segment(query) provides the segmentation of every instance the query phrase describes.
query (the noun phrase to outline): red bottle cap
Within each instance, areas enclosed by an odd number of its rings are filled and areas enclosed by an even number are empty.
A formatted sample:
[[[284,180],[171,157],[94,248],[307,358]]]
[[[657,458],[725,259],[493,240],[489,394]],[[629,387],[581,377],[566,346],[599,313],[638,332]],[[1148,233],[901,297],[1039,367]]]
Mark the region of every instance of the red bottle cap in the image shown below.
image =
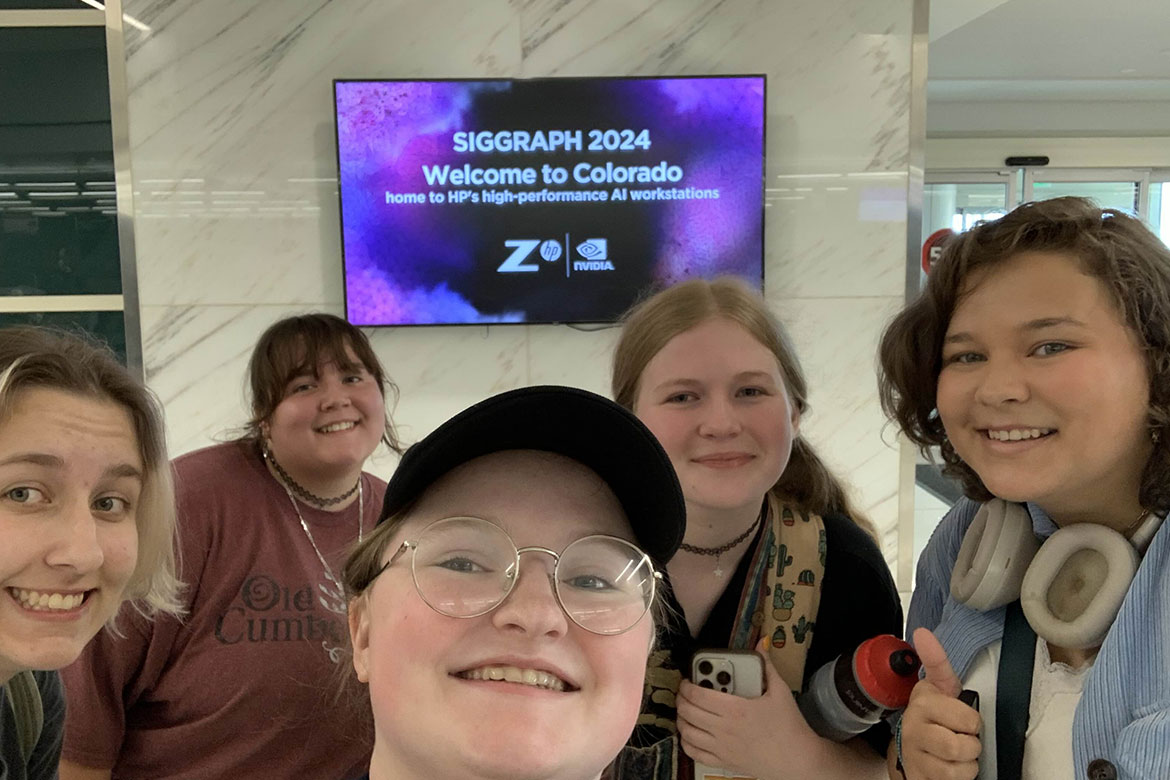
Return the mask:
[[[907,705],[911,691],[919,678],[920,661],[910,644],[892,635],[881,635],[865,641],[855,650],[853,662],[854,673],[859,684],[873,702],[886,709],[902,709]]]

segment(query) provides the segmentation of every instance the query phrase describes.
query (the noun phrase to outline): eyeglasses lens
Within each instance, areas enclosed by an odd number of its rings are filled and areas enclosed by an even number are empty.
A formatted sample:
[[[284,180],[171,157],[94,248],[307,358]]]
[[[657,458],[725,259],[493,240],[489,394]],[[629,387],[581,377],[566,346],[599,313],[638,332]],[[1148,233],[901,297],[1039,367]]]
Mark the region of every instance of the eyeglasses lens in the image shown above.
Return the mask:
[[[513,587],[517,571],[517,552],[512,540],[498,525],[475,518],[449,518],[430,525],[419,538],[413,557],[413,575],[419,594],[434,610],[451,617],[472,617],[483,614],[501,604]],[[581,627],[598,634],[619,634],[636,624],[648,608],[653,596],[653,571],[647,558],[633,545],[618,539],[592,535],[575,541],[564,550],[556,567],[556,594],[566,614]]]
[[[633,545],[618,539],[594,536],[578,540],[565,549],[561,556],[557,570],[557,591],[564,609],[577,624],[589,631],[601,634],[621,633],[636,624],[651,603],[654,588],[652,569],[645,555]]]
[[[473,518],[450,518],[435,523],[427,528],[418,541],[413,560],[413,574],[419,594],[435,611],[454,617],[472,617],[486,613],[499,604],[510,591],[515,574],[516,551],[509,537],[497,525]]]

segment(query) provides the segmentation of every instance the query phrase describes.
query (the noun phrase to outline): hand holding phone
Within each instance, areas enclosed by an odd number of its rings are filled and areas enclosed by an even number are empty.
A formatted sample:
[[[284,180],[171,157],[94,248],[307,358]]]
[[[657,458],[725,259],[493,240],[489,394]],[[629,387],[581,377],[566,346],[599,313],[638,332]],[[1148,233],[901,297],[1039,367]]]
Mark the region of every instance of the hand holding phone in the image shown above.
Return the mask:
[[[751,651],[710,649],[697,651],[693,658],[691,679],[694,683],[702,687],[747,698],[754,698],[762,695],[764,691],[764,660],[758,653]]]
[[[723,649],[705,649],[695,653],[692,662],[691,679],[694,685],[745,698],[756,698],[763,695],[765,688],[764,658],[755,652]],[[728,770],[710,766],[695,761],[695,780],[755,780],[747,776]]]

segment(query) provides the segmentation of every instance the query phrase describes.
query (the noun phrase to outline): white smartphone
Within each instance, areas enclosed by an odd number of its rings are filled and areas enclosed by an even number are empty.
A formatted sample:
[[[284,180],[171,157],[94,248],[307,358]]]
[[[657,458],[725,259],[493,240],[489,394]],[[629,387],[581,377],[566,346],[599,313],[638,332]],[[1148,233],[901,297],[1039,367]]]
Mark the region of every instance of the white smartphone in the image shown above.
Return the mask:
[[[764,659],[755,651],[722,649],[705,649],[696,652],[692,661],[691,679],[694,684],[721,692],[748,698],[760,697],[764,692]],[[748,776],[695,762],[695,780],[756,780]]]

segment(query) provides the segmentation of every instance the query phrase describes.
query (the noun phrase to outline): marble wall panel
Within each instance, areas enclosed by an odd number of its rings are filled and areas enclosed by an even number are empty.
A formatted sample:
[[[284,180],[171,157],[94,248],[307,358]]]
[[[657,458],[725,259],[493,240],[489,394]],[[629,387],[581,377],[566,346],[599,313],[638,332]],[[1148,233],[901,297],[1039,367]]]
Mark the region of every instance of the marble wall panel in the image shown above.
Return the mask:
[[[145,360],[149,379],[168,405],[172,443],[177,452],[200,446],[244,417],[240,391],[247,354],[263,327],[285,313],[309,310],[343,311],[331,82],[333,78],[764,73],[768,76],[766,267],[768,297],[790,324],[811,377],[814,410],[805,431],[855,485],[861,502],[887,532],[897,516],[897,455],[873,393],[872,348],[883,321],[901,300],[905,258],[905,195],[909,157],[911,0],[430,0],[126,0],[125,10],[152,28],[127,32],[132,156]],[[532,383],[565,382],[605,392],[614,332],[535,326],[480,328],[407,328],[373,332],[374,345],[402,392],[394,412],[407,441],[419,438],[452,413],[493,392]],[[387,456],[373,465],[381,473],[392,471],[394,459]]]
[[[587,326],[572,329],[559,327],[535,326],[530,329],[529,345],[530,367],[529,380],[531,384],[562,384],[581,387],[610,397],[610,369],[612,354],[619,332],[618,328]]]
[[[417,327],[368,331],[373,346],[388,374],[399,388],[399,398],[392,414],[403,442],[408,444],[420,439],[456,412],[490,395],[530,384],[527,326],[450,326],[446,327]]]
[[[333,78],[387,77],[500,76],[516,72],[520,58],[518,24],[505,0],[413,2],[323,2],[319,0],[200,0],[175,2],[127,2],[126,10],[154,27],[148,36],[132,33],[128,62],[132,155],[138,213],[148,217],[138,235],[141,298],[144,304],[282,302],[340,303],[342,290],[332,93]]]
[[[145,374],[148,383],[163,403],[167,417],[169,445],[173,453],[182,453],[228,437],[250,418],[247,399],[247,364],[254,343],[262,331],[278,319],[312,309],[340,313],[338,308],[311,307],[299,304],[250,306],[146,305],[141,307]]]
[[[886,425],[876,391],[875,353],[881,329],[901,304],[901,297],[781,299],[770,303],[788,329],[801,358],[808,382],[810,410],[802,421],[801,434],[807,437],[833,471],[849,485],[861,508],[870,516],[883,538],[889,540],[885,548],[892,563],[898,512],[898,444],[895,427]]]

